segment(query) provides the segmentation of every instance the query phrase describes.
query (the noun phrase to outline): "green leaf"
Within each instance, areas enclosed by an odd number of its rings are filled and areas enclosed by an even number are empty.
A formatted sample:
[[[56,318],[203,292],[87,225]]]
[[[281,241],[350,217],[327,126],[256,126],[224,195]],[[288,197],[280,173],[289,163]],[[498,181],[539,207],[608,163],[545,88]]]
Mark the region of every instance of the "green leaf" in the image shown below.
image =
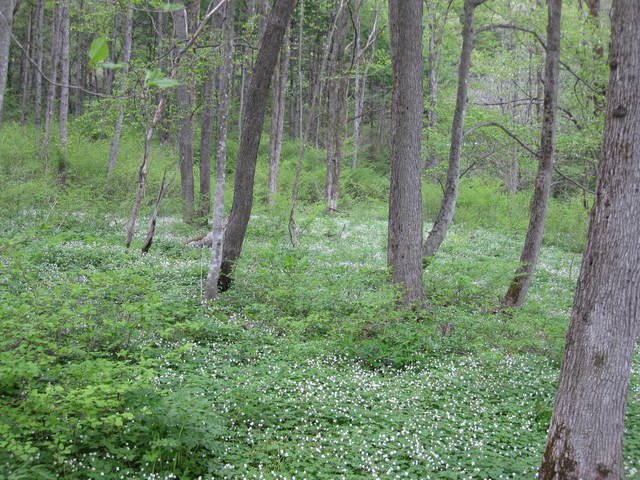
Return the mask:
[[[153,86],[163,89],[174,87],[180,84],[177,80],[166,77],[165,78],[159,68],[152,70],[147,70],[145,80],[146,85],[150,87]]]
[[[89,61],[89,66],[94,67],[98,63],[104,61],[107,57],[109,53],[108,45],[108,41],[106,37],[102,36],[103,37],[96,37],[91,44],[88,51]]]

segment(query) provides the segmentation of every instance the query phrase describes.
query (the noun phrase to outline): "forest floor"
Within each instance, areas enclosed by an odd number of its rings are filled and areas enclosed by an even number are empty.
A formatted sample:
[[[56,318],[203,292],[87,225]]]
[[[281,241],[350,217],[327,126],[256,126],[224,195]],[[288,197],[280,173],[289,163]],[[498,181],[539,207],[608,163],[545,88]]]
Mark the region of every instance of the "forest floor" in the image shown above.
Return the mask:
[[[31,211],[1,220],[0,253],[0,479],[127,479],[533,479],[542,453],[580,257],[556,247],[546,247],[526,306],[516,312],[499,308],[499,301],[517,261],[520,239],[487,231],[456,227],[424,273],[429,309],[416,316],[396,312],[385,264],[386,215],[356,210],[347,215],[328,217],[312,213],[298,223],[302,231],[297,247],[290,246],[283,216],[254,215],[233,288],[212,306],[203,306],[201,295],[209,258],[208,251],[184,247],[187,239],[205,232],[169,217],[161,218],[156,241],[148,255],[123,248],[124,219],[102,215]],[[640,361],[636,356],[626,425],[625,448],[626,479],[640,479]]]

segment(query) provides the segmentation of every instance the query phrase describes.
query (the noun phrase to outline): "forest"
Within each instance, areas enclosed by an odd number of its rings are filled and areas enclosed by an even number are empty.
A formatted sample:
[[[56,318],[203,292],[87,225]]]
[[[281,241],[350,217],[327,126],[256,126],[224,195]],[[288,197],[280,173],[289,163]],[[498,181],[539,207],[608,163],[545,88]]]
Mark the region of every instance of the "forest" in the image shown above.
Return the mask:
[[[0,0],[0,479],[216,480],[221,479],[615,480],[640,479],[640,231],[640,4],[631,0]]]

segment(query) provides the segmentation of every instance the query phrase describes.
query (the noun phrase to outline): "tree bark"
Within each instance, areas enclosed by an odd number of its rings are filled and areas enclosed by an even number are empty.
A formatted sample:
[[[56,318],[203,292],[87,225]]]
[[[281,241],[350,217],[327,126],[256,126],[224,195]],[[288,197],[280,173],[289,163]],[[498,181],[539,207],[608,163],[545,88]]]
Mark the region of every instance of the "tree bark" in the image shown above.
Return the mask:
[[[467,81],[471,63],[471,55],[474,41],[473,22],[475,8],[485,0],[464,0],[464,15],[462,36],[463,40],[458,73],[458,82],[456,102],[452,127],[447,178],[443,200],[437,217],[433,227],[423,245],[423,257],[432,257],[436,252],[444,240],[455,213],[459,185],[460,169],[460,158],[463,139],[464,118],[466,113],[467,91]]]
[[[214,300],[218,294],[218,286],[223,256],[223,246],[225,227],[224,214],[225,175],[227,155],[227,145],[228,115],[232,84],[234,31],[233,24],[233,4],[230,0],[224,11],[223,29],[224,43],[223,63],[220,70],[219,83],[219,98],[218,123],[216,157],[216,179],[214,199],[214,212],[212,222],[211,239],[212,253],[207,278],[205,296],[206,300]]]
[[[520,265],[502,302],[508,306],[520,306],[524,301],[528,290],[531,284],[542,244],[547,207],[551,185],[555,153],[556,135],[556,117],[558,98],[559,63],[560,49],[561,0],[549,0],[548,7],[547,43],[545,67],[543,118],[539,162],[533,197],[530,209],[530,220],[528,229],[520,259]]]
[[[268,186],[267,203],[272,206],[277,190],[278,167],[280,160],[284,136],[285,99],[289,73],[289,51],[288,30],[285,34],[284,44],[281,50],[278,65],[274,73],[272,95],[271,128],[269,156],[269,165]]]
[[[49,146],[51,131],[51,123],[53,120],[57,87],[56,84],[58,77],[58,69],[60,59],[58,53],[61,46],[61,8],[59,4],[55,2],[54,7],[54,12],[52,21],[51,38],[50,63],[50,77],[51,82],[48,86],[45,112],[44,135],[44,140],[42,146],[42,150],[44,154],[45,162],[44,168],[45,172],[48,170],[49,156]]]
[[[393,282],[400,287],[403,298],[403,304],[407,307],[421,306],[423,301],[422,264],[421,246],[423,225],[422,216],[421,175],[422,166],[421,153],[423,98],[422,16],[423,0],[389,0],[389,18],[391,34],[391,48],[393,75],[392,125],[388,242],[388,263],[392,270]]]
[[[176,96],[178,116],[178,142],[181,188],[182,210],[183,220],[189,224],[193,218],[194,188],[193,161],[193,119],[192,114],[193,92],[191,86],[191,75],[181,74],[181,82],[176,88]],[[180,46],[189,39],[189,33],[187,9],[185,8],[173,12],[174,30],[174,37]]]
[[[255,170],[259,144],[264,121],[266,102],[271,80],[288,23],[297,0],[276,0],[271,11],[254,68],[243,114],[243,128],[241,134],[239,151],[237,156],[233,203],[224,237],[224,249],[219,286],[224,290],[230,287],[231,281],[230,275],[233,264],[240,255],[252,207]]]
[[[11,40],[11,36],[12,22],[15,5],[15,0],[0,0],[0,86],[0,124],[2,123],[4,99],[7,81],[9,62],[9,55]]]
[[[120,101],[118,105],[118,109],[114,132],[112,139],[109,157],[107,176],[107,190],[109,187],[111,178],[115,169],[117,161],[117,156],[124,122],[125,106],[124,101]],[[134,8],[128,7],[125,22],[124,39],[122,49],[122,57],[121,62],[125,64],[120,78],[124,81],[129,71],[129,65],[131,58]]]
[[[640,183],[640,107],[637,101],[640,96],[640,52],[636,46],[640,33],[640,4],[635,0],[614,0],[611,20],[612,30],[607,111],[596,199],[591,213],[588,238],[577,285],[551,425],[538,478],[542,480],[621,480],[624,475],[622,452],[624,417],[633,352],[640,329],[640,298],[637,287],[640,281],[640,208],[638,189]]]

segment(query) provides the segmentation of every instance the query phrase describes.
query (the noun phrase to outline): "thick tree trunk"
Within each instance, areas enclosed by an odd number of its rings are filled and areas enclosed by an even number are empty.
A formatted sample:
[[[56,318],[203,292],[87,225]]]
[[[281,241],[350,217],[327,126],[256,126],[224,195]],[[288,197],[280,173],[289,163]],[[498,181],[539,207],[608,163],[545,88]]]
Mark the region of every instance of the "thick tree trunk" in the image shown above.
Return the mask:
[[[9,61],[9,53],[11,41],[11,34],[13,14],[15,6],[15,0],[0,0],[0,124],[2,123],[4,100],[8,73]]]
[[[342,161],[342,150],[344,123],[344,114],[346,110],[346,101],[347,81],[343,74],[348,14],[344,8],[341,15],[337,18],[335,31],[329,57],[329,67],[328,71],[329,79],[327,83],[328,92],[327,109],[327,115],[326,174],[325,197],[327,212],[336,212],[339,194],[341,165]]]
[[[107,178],[107,188],[109,188],[110,181],[116,166],[117,160],[117,156],[124,122],[125,106],[124,100],[119,102],[117,116],[113,135],[111,145],[108,165]],[[131,59],[133,23],[134,9],[128,8],[125,22],[124,39],[122,47],[122,55],[121,62],[125,64],[121,78],[124,80],[129,71],[129,63]]]
[[[281,155],[284,136],[284,130],[285,102],[289,71],[289,50],[288,31],[286,32],[284,44],[281,50],[278,65],[274,73],[272,95],[271,128],[269,156],[269,165],[268,184],[267,203],[272,206],[277,190],[278,167]]]
[[[614,0],[611,20],[612,33],[607,111],[597,193],[590,220],[588,239],[576,290],[552,421],[538,478],[542,480],[621,480],[624,476],[622,452],[624,417],[633,352],[640,329],[640,298],[637,286],[640,282],[640,202],[637,192],[640,181],[640,106],[637,101],[640,96],[640,51],[636,46],[640,33],[640,4],[635,0]]]
[[[393,72],[392,128],[388,244],[388,263],[392,270],[393,280],[401,289],[404,305],[408,307],[420,307],[423,301],[422,264],[421,246],[423,226],[422,216],[421,175],[422,166],[421,151],[423,100],[422,14],[423,10],[423,0],[389,0],[389,16],[391,35],[391,49]]]
[[[444,240],[454,217],[458,194],[460,171],[460,158],[463,139],[463,132],[467,98],[467,80],[471,63],[471,55],[474,41],[473,22],[475,8],[485,0],[465,0],[464,5],[463,41],[458,72],[458,82],[456,102],[452,127],[447,178],[443,200],[437,217],[433,227],[423,245],[423,257],[432,257],[436,252]]]
[[[549,0],[548,7],[547,46],[545,68],[543,118],[539,164],[530,211],[530,222],[520,260],[521,265],[517,270],[509,288],[503,300],[503,304],[510,306],[520,306],[524,301],[527,292],[531,284],[542,244],[549,193],[550,193],[556,142],[556,116],[558,97],[559,64],[560,48],[561,0]]]
[[[207,277],[205,296],[206,300],[214,300],[218,294],[218,285],[223,255],[223,246],[225,226],[224,211],[225,174],[227,155],[227,138],[229,105],[232,85],[234,28],[233,27],[233,7],[232,0],[225,6],[223,25],[224,46],[223,63],[220,69],[219,84],[219,100],[216,160],[216,179],[214,201],[214,212],[212,222],[211,238],[212,254]]]
[[[34,81],[34,88],[35,92],[34,103],[34,124],[39,127],[42,123],[42,75],[40,72],[42,71],[44,54],[43,49],[43,45],[44,13],[44,0],[38,0],[36,11],[35,47],[35,59],[37,67],[35,72]]]
[[[225,234],[223,260],[221,268],[220,287],[224,290],[230,286],[230,274],[234,262],[240,255],[252,207],[255,170],[259,144],[264,121],[266,102],[271,81],[285,33],[296,0],[276,0],[271,11],[254,68],[243,114],[243,126],[237,158],[233,202]]]
[[[193,161],[193,119],[192,114],[193,92],[191,87],[192,75],[184,73],[181,77],[181,83],[176,88],[176,96],[178,116],[178,142],[181,188],[182,210],[183,220],[187,223],[191,222],[193,218],[194,188]],[[187,9],[184,8],[173,12],[174,30],[174,37],[181,47],[188,40],[189,34]]]

